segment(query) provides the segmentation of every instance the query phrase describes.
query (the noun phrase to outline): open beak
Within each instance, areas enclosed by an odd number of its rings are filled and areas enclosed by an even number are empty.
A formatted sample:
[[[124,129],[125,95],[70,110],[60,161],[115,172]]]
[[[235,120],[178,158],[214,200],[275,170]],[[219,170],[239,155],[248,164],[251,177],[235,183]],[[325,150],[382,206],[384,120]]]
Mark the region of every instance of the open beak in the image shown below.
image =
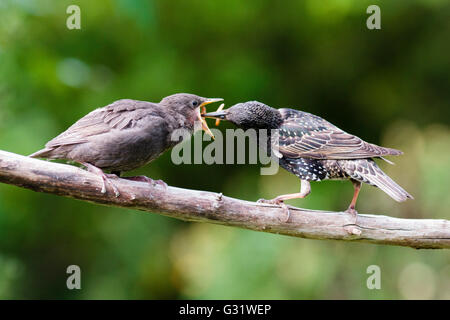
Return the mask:
[[[199,106],[198,111],[198,120],[201,121],[202,127],[203,130],[214,139],[214,135],[213,134],[209,128],[205,120],[202,116],[202,115],[206,113],[206,107],[204,107],[208,104],[216,102],[223,101],[223,99],[221,98],[210,98],[212,99],[208,99]]]

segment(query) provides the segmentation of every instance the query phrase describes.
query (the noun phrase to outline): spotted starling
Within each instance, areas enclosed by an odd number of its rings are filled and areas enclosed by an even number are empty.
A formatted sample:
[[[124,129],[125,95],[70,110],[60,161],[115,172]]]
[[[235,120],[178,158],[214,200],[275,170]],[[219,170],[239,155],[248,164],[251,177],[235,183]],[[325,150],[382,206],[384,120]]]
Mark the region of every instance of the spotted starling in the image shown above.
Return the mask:
[[[94,110],[79,120],[69,128],[46,144],[45,148],[30,155],[35,158],[62,159],[70,160],[84,165],[88,170],[101,176],[103,184],[102,193],[106,193],[106,182],[111,186],[116,196],[119,196],[119,192],[109,178],[117,178],[124,171],[129,171],[145,165],[158,157],[168,149],[181,142],[182,138],[172,140],[172,133],[178,129],[184,129],[193,134],[195,121],[200,121],[204,130],[212,136],[212,134],[205,121],[200,114],[206,104],[222,100],[224,99],[208,99],[191,94],[179,93],[164,98],[158,103],[126,99],[118,100],[107,106]],[[127,178],[133,180],[164,184],[161,180],[156,181],[144,176]],[[107,170],[113,173],[108,175],[102,171]]]
[[[398,150],[377,146],[345,132],[324,119],[309,113],[287,108],[277,110],[257,101],[252,101],[237,104],[225,110],[203,114],[203,116],[222,120],[228,120],[244,130],[251,128],[256,129],[267,129],[267,142],[262,144],[270,156],[278,158],[281,167],[301,178],[301,189],[299,193],[281,195],[271,200],[263,201],[284,206],[284,200],[306,197],[310,192],[310,181],[318,181],[330,179],[349,179],[354,185],[354,194],[347,211],[356,215],[355,206],[362,182],[378,187],[398,202],[413,198],[378,167],[373,158],[380,158],[388,162],[383,156],[403,154]]]

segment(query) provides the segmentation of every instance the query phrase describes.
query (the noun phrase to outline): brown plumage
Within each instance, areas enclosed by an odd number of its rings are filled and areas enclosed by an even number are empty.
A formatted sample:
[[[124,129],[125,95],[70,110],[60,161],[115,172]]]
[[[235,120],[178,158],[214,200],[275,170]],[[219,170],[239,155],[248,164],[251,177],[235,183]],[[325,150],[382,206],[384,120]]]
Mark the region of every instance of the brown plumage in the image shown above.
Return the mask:
[[[353,198],[348,209],[349,212],[356,213],[355,207],[361,183],[366,183],[380,188],[396,201],[403,201],[414,198],[410,195],[390,178],[379,168],[372,158],[380,158],[384,160],[383,156],[400,155],[401,151],[372,144],[365,141],[340,129],[326,120],[312,114],[292,109],[275,109],[257,101],[252,101],[244,103],[240,103],[226,110],[204,114],[204,116],[231,121],[238,126],[244,129],[270,129],[270,139],[267,143],[268,153],[278,158],[280,166],[299,177],[302,181],[300,193],[279,196],[268,202],[282,204],[285,200],[306,197],[310,192],[310,186],[309,181],[319,181],[329,179],[351,179],[355,189]]]
[[[77,162],[86,166],[89,170],[98,174],[103,178],[103,185],[102,192],[106,192],[105,183],[109,183],[118,197],[117,188],[108,180],[111,176],[104,175],[103,170],[108,170],[118,176],[124,171],[129,171],[145,165],[158,157],[164,152],[181,141],[181,138],[174,140],[171,134],[178,129],[187,130],[188,134],[193,134],[195,121],[202,121],[202,128],[212,135],[200,114],[200,109],[209,103],[222,100],[223,99],[209,99],[190,94],[174,94],[163,99],[158,103],[126,99],[118,100],[107,106],[94,110],[79,120],[65,131],[47,143],[44,148],[29,156],[37,158],[65,159]],[[130,177],[135,180],[153,182],[150,178],[141,176],[139,177]]]

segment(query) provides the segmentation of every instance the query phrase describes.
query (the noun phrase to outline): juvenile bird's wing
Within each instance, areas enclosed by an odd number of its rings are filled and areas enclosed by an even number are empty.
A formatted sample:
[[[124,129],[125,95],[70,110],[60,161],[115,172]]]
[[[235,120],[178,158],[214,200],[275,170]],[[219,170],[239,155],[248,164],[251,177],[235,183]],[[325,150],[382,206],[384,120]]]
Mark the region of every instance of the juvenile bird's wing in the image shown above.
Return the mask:
[[[378,157],[389,155],[398,155],[403,153],[398,150],[378,146],[366,142],[355,136],[347,133],[325,120],[317,116],[308,113],[290,109],[279,109],[284,121],[276,134],[272,136],[272,144],[276,154],[290,158],[295,158],[304,157],[318,159],[352,159]]]
[[[114,102],[107,106],[94,110],[79,120],[65,131],[47,143],[45,148],[55,148],[59,146],[66,145],[77,144],[87,142],[90,136],[106,133],[114,129],[123,129],[135,127],[142,118],[153,114],[164,117],[157,105],[149,102],[127,99],[123,99]]]

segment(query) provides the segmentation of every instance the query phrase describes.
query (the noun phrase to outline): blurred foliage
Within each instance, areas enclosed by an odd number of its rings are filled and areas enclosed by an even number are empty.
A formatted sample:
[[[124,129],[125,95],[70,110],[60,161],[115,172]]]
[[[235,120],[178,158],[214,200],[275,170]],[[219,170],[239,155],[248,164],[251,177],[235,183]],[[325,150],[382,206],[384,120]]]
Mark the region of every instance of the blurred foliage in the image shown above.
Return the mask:
[[[415,200],[399,204],[377,189],[364,186],[357,209],[365,213],[382,213],[405,218],[449,218],[450,144],[449,120],[450,82],[450,2],[443,0],[364,1],[360,0],[250,1],[116,0],[102,1],[0,0],[0,149],[29,155],[86,113],[120,98],[130,98],[153,101],[176,92],[188,92],[210,97],[223,97],[228,105],[247,100],[260,100],[274,107],[293,107],[319,115],[368,141],[404,150],[405,155],[394,160],[397,166],[381,165],[390,175],[415,196]],[[46,194],[40,194],[1,184],[0,189],[0,298],[114,298],[245,298],[330,299],[429,298],[450,299],[450,256],[447,252],[325,241],[307,240],[204,224],[186,223],[157,215],[100,206]],[[299,179],[283,171],[274,176],[260,176],[258,165],[173,165],[168,152],[150,165],[134,172],[164,179],[169,185],[221,192],[230,196],[252,200],[294,192],[299,188]],[[292,201],[293,205],[317,209],[341,210],[347,206],[352,194],[351,183],[325,182],[312,184],[312,193],[307,199]],[[82,272],[82,290],[66,290],[66,267],[72,264],[80,265]],[[81,6],[82,30],[68,30],[66,9],[71,3]],[[366,9],[371,3],[381,6],[382,30],[368,30]],[[373,264],[380,266],[382,274],[382,290],[368,290],[366,268]]]

